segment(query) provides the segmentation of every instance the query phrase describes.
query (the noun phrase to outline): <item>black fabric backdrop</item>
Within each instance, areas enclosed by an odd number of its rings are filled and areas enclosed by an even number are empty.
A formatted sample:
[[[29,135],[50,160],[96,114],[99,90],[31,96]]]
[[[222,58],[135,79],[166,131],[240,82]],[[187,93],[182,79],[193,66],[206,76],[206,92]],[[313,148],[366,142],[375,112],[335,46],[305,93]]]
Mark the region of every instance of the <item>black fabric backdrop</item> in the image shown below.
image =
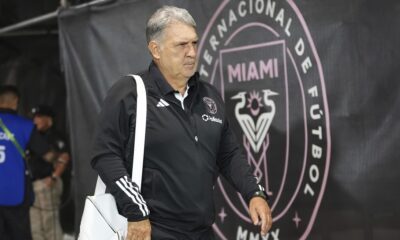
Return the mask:
[[[0,84],[8,84],[17,86],[20,92],[21,97],[18,110],[19,114],[28,117],[32,117],[31,109],[37,105],[44,104],[51,106],[56,110],[55,123],[54,128],[63,136],[68,140],[66,117],[66,90],[64,78],[60,70],[60,59],[58,47],[58,37],[55,35],[40,35],[36,36],[26,36],[4,37],[0,37]],[[62,204],[60,210],[61,224],[64,231],[70,233],[74,231],[73,200],[73,195],[70,183],[72,165],[69,166],[63,176],[64,190],[62,198]]]
[[[291,15],[291,1],[265,1],[265,5],[270,2],[286,8],[285,14],[294,18],[291,27],[292,35],[299,34],[305,31],[296,19],[304,18],[317,52],[322,66],[323,80],[314,72],[309,76],[312,82],[326,83],[318,85],[321,95],[325,88],[328,105],[324,109],[324,127],[331,136],[325,135],[322,145],[327,149],[331,146],[331,155],[327,150],[324,164],[318,165],[320,169],[320,187],[323,175],[322,169],[329,167],[325,189],[320,191],[322,201],[314,222],[304,215],[296,229],[295,214],[278,219],[267,239],[400,239],[400,190],[399,157],[400,125],[398,125],[400,100],[400,82],[398,77],[400,66],[400,51],[398,46],[400,42],[400,3],[396,1],[348,0],[328,1],[301,0],[293,2],[301,16]],[[89,165],[90,144],[96,118],[107,90],[122,75],[146,69],[150,59],[146,46],[144,32],[145,22],[155,9],[165,3],[187,8],[197,21],[201,45],[201,58],[213,30],[207,29],[215,14],[224,7],[238,6],[243,2],[248,5],[259,1],[139,1],[118,1],[108,4],[78,9],[71,8],[60,12],[59,18],[61,52],[67,87],[67,99],[71,144],[73,154],[77,229],[82,211],[85,195],[93,193],[96,175]],[[234,217],[235,213],[229,209],[216,186],[216,211],[217,235],[222,239],[262,239],[246,221]],[[295,204],[298,209],[314,209],[315,203],[300,200]],[[254,21],[265,22],[271,26],[276,26],[277,22],[257,15]],[[306,176],[315,177],[315,172],[305,172]],[[248,44],[252,42],[252,35],[246,35]],[[291,125],[303,124],[301,119]],[[287,38],[287,47],[292,42]],[[289,179],[294,176],[289,171]],[[305,231],[308,226],[312,232]],[[314,61],[314,70],[318,68]],[[225,220],[223,212],[228,215]]]

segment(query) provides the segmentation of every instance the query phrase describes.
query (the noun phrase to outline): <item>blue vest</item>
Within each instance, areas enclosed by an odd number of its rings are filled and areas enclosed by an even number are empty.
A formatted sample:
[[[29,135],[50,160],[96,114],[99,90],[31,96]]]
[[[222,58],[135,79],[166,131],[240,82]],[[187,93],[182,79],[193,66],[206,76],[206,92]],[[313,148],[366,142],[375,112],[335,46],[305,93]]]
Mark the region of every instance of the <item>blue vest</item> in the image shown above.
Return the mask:
[[[7,136],[7,135],[1,127],[0,129],[0,206],[15,206],[23,203],[25,194],[25,172],[26,170],[25,161],[13,143]],[[5,125],[13,135],[23,149],[25,149],[28,143],[34,126],[32,121],[14,114],[8,113],[0,113],[0,117]]]

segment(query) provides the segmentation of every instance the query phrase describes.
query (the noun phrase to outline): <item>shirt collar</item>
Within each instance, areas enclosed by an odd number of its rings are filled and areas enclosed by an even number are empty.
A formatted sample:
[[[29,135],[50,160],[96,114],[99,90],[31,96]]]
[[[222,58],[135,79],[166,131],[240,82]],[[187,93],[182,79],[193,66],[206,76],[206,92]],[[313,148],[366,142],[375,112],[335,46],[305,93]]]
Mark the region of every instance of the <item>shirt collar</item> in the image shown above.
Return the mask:
[[[182,109],[185,110],[184,103],[185,98],[189,95],[188,94],[190,86],[188,85],[187,84],[186,89],[183,96],[178,92],[175,92],[174,94],[175,98],[181,102]]]

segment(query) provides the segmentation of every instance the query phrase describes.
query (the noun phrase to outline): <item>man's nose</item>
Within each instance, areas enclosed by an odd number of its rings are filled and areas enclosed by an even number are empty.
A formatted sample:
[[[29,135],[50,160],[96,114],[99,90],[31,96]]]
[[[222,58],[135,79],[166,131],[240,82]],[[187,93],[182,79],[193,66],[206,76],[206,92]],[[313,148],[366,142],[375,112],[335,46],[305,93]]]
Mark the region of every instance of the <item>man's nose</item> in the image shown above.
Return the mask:
[[[197,53],[197,45],[195,44],[190,44],[189,43],[188,48],[187,56],[192,57],[196,57]]]

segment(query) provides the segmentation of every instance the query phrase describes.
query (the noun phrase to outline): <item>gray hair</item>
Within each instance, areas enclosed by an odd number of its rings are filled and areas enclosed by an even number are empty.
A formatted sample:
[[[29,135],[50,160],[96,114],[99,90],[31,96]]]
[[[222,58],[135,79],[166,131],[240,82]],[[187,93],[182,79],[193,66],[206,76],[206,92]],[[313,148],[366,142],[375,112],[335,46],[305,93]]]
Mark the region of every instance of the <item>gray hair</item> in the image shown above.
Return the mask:
[[[146,35],[147,43],[153,40],[160,40],[160,36],[161,36],[164,30],[171,22],[176,21],[183,23],[196,28],[196,23],[193,18],[186,9],[176,7],[172,6],[163,6],[156,11],[150,18],[147,23],[146,28]]]

